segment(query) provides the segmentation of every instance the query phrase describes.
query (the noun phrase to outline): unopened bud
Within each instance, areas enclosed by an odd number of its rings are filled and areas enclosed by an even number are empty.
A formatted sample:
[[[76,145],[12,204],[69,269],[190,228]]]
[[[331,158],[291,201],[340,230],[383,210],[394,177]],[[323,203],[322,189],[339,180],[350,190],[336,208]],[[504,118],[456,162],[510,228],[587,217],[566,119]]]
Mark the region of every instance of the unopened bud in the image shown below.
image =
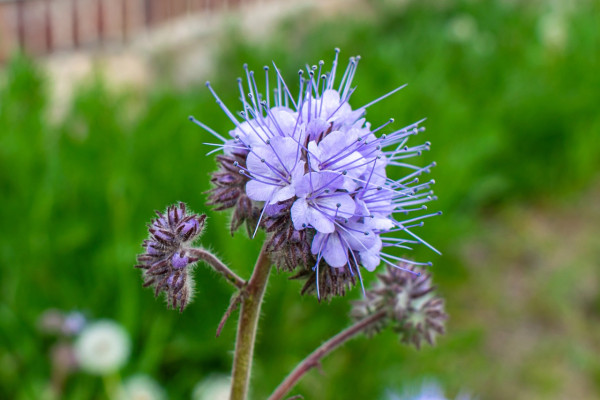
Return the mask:
[[[150,237],[142,243],[147,252],[137,257],[139,264],[135,266],[143,270],[144,287],[154,286],[156,296],[164,291],[167,296],[167,304],[173,308],[179,308],[181,312],[187,305],[191,296],[193,283],[189,273],[189,267],[196,262],[198,258],[191,258],[188,254],[188,245],[196,239],[202,232],[207,215],[188,214],[184,203],[170,206],[164,214],[157,212],[158,216],[149,227]]]
[[[351,315],[355,320],[359,320],[384,310],[387,316],[376,325],[369,327],[366,333],[370,335],[375,334],[388,325],[392,325],[394,329],[400,336],[401,341],[419,348],[424,340],[433,345],[436,335],[444,333],[444,323],[448,316],[444,310],[444,300],[436,295],[434,291],[435,287],[431,283],[431,276],[422,270],[407,263],[401,263],[396,267],[387,266],[385,271],[378,275],[378,280],[366,291],[363,299],[354,302]]]

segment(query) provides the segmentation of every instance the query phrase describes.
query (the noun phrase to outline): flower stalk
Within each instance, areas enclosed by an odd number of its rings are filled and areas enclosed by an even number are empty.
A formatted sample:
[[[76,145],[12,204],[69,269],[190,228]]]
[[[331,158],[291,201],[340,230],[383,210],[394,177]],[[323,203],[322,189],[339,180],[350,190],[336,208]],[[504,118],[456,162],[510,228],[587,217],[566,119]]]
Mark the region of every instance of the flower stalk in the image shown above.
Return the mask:
[[[371,326],[376,324],[386,317],[386,311],[379,311],[379,312],[369,316],[357,322],[348,328],[334,336],[324,343],[302,361],[285,379],[267,400],[279,400],[283,398],[309,370],[318,366],[323,358],[357,335],[363,332]]]
[[[245,294],[241,301],[241,308],[238,327],[233,365],[232,376],[231,400],[245,400],[247,397],[257,328],[260,311],[271,267],[271,260],[264,244],[255,265],[253,273],[245,290]]]
[[[229,268],[220,260],[216,256],[204,249],[197,248],[188,249],[188,252],[199,259],[203,261],[210,266],[217,272],[223,276],[227,281],[239,289],[243,289],[246,284],[246,282],[234,272]]]

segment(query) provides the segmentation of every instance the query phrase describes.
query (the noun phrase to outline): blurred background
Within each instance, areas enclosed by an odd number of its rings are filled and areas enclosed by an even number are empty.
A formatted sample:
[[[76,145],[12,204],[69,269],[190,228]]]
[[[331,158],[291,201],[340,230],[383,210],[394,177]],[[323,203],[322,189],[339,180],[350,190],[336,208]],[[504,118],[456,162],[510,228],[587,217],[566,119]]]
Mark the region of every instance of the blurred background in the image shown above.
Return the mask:
[[[273,60],[290,80],[305,63],[332,62],[334,46],[341,48],[341,60],[361,54],[351,105],[360,106],[406,82],[407,88],[369,110],[367,118],[376,126],[391,117],[404,126],[425,117],[427,131],[412,142],[432,141],[432,150],[415,163],[438,162],[432,174],[439,199],[429,207],[445,214],[427,222],[420,235],[444,253],[439,257],[423,246],[409,256],[435,263],[431,270],[450,313],[446,334],[436,345],[418,351],[400,344],[392,332],[355,340],[323,361],[322,373],[312,370],[295,389],[307,399],[383,399],[429,380],[437,381],[449,398],[465,392],[482,399],[595,399],[600,397],[600,185],[600,37],[597,27],[600,5],[597,1],[427,0],[218,1],[214,0],[1,0],[0,15],[0,399],[106,399],[119,382],[140,374],[160,387],[156,398],[187,399],[230,371],[237,313],[217,339],[214,334],[232,290],[205,266],[196,268],[196,299],[183,314],[166,309],[163,301],[141,286],[140,272],[133,268],[153,212],[179,200],[210,217],[202,245],[213,249],[243,277],[248,277],[264,236],[250,240],[242,230],[229,235],[227,213],[213,213],[204,204],[215,157],[207,156],[209,135],[186,120],[191,114],[222,133],[232,128],[202,83],[208,79],[232,110],[240,109],[235,79],[243,74],[242,63],[258,70]],[[301,284],[284,273],[272,275],[260,324],[251,398],[264,399],[301,358],[348,324],[349,301],[362,297],[358,288],[328,304],[299,295]],[[100,377],[73,366],[69,344],[78,341],[80,325],[65,322],[108,320],[118,322],[130,340],[120,370]]]

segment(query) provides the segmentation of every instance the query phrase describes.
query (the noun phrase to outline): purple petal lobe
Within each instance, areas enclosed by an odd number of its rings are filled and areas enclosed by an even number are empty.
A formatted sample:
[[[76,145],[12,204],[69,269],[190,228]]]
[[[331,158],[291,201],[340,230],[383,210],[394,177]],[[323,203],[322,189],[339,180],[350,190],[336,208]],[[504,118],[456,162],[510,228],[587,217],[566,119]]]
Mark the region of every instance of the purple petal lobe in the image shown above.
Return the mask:
[[[284,201],[289,199],[295,196],[295,193],[294,188],[290,185],[279,188],[275,191],[270,201],[270,203],[275,203]]]
[[[246,193],[250,199],[257,201],[269,201],[273,197],[273,193],[278,189],[278,186],[264,184],[255,180],[251,180],[246,183]]]
[[[337,234],[333,233],[334,234],[329,234],[323,249],[322,253],[325,260],[330,266],[335,267],[341,267],[345,266],[348,262],[348,249],[342,242]]]
[[[194,218],[184,223],[182,228],[181,233],[185,236],[196,231],[199,227],[199,225],[198,221]]]
[[[315,228],[318,232],[325,233],[331,233],[335,231],[335,226],[332,217],[323,211],[317,209],[313,207],[309,207],[307,211],[307,217],[309,224]]]
[[[175,253],[171,259],[173,267],[179,269],[186,267],[188,265],[189,261],[188,257],[182,256],[178,253]]]
[[[309,225],[309,221],[307,215],[309,208],[305,198],[300,198],[295,201],[291,208],[291,216],[294,227],[297,230],[301,230]]]

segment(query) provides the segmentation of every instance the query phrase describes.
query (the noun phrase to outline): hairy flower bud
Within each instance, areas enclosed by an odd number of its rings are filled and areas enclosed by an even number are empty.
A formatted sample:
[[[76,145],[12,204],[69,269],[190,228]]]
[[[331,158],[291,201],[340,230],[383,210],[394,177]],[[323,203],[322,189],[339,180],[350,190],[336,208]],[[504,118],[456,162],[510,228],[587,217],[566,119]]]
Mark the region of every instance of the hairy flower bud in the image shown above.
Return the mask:
[[[283,270],[291,272],[295,270],[298,266],[304,267],[314,264],[315,259],[310,250],[311,235],[306,230],[300,231],[295,230],[292,222],[289,216],[289,210],[294,201],[286,201],[270,207],[266,210],[269,215],[264,216],[261,224],[267,233],[267,249],[271,255],[271,259],[279,271]]]
[[[377,275],[378,279],[366,292],[363,299],[354,302],[351,314],[353,319],[359,320],[381,311],[386,311],[386,317],[376,324],[369,327],[366,332],[369,336],[377,333],[387,325],[391,324],[399,335],[402,342],[420,347],[423,339],[433,346],[436,334],[444,334],[444,323],[447,318],[444,308],[444,300],[434,294],[435,287],[431,285],[431,276],[407,263],[401,263],[396,267],[387,266],[385,272]]]
[[[155,290],[155,297],[162,291],[166,292],[168,306],[183,310],[189,302],[193,288],[193,282],[189,274],[190,267],[199,259],[190,255],[188,247],[202,232],[207,215],[188,214],[184,202],[177,205],[169,206],[164,214],[156,211],[158,218],[154,219],[148,226],[150,235],[143,243],[146,253],[137,256],[139,264],[134,267],[143,269],[144,287],[153,286]]]
[[[245,187],[250,178],[239,173],[240,168],[245,168],[247,153],[246,151],[238,151],[228,155],[217,155],[217,161],[219,165],[219,169],[213,173],[211,180],[214,187],[207,191],[209,195],[207,204],[215,207],[214,209],[218,211],[234,208],[230,226],[230,230],[232,235],[244,222],[248,222],[247,227],[250,236],[256,225],[260,211],[245,193]]]
[[[301,295],[314,294],[320,293],[319,299],[331,300],[333,296],[344,296],[348,290],[355,286],[357,281],[357,275],[351,273],[349,269],[345,268],[333,268],[323,265],[318,271],[318,276],[312,268],[305,268],[290,279],[305,279],[306,281],[301,290]]]

